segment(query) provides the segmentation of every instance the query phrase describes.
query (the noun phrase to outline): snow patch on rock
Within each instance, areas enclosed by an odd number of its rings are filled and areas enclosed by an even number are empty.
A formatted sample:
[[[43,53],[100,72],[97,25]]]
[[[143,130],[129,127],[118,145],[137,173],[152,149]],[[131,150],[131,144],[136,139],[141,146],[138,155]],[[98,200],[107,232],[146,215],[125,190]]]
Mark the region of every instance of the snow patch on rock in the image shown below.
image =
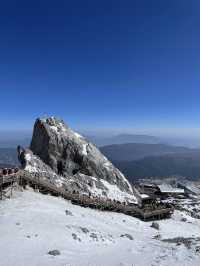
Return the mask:
[[[83,155],[87,156],[87,144],[83,144],[83,150],[82,151]]]
[[[84,137],[83,136],[76,132],[74,132],[74,135],[78,138],[80,139]]]
[[[111,184],[105,180],[101,179],[101,181],[106,188],[107,190],[107,197],[113,200],[115,199],[116,200],[121,202],[126,201],[135,203],[137,202],[134,196],[127,195],[127,193],[120,190],[118,186],[116,185]]]

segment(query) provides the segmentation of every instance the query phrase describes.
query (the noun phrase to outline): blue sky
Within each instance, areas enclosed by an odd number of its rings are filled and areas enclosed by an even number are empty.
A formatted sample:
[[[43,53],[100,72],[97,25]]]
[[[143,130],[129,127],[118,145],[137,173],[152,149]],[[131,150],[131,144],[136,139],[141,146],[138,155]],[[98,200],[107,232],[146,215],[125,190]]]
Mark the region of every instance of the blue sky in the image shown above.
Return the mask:
[[[106,0],[97,1],[91,0],[27,1],[14,0],[0,2],[0,90],[1,94],[0,117],[0,129],[30,129],[36,117],[45,115],[54,115],[62,118],[74,128],[86,129],[112,129],[130,131],[136,129],[149,129],[149,131],[160,128],[163,132],[167,129],[180,131],[184,128],[192,134],[194,128],[200,128],[200,26],[200,2],[196,0],[170,0],[166,1],[154,0]]]

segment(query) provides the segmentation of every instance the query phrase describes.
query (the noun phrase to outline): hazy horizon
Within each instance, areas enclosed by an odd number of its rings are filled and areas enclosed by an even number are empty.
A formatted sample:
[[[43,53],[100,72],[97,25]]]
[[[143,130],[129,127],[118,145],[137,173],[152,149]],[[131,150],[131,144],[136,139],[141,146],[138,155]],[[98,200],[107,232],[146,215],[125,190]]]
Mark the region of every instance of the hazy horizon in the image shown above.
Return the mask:
[[[81,127],[81,128],[77,125],[73,127],[64,120],[65,123],[70,127],[75,130],[79,132],[87,135],[104,136],[112,136],[124,134],[141,135],[145,135],[159,137],[172,137],[189,138],[200,139],[200,128],[119,128],[121,127],[115,128],[98,128],[90,126],[85,128]],[[8,137],[13,135],[14,134],[18,136],[23,135],[28,135],[32,134],[34,124],[35,120],[30,128],[23,129],[19,127],[20,128],[6,128],[0,129],[0,137],[4,135]]]
[[[94,142],[101,143],[103,139],[110,139],[110,143],[109,141],[108,144],[112,144],[112,138],[117,136],[124,135],[124,139],[123,143],[128,143],[129,141],[128,135],[135,135],[147,137],[155,137],[155,143],[166,144],[178,146],[182,146],[194,148],[200,148],[200,129],[193,129],[192,132],[188,129],[128,129],[127,128],[121,129],[110,129],[106,128],[102,129],[89,128],[91,129],[72,128],[87,137],[92,138],[91,140]],[[21,144],[19,145],[29,144],[32,136],[32,129],[23,130],[19,129],[18,130],[14,129],[7,130],[0,130],[0,148],[5,147],[12,147]],[[144,137],[144,144],[146,141]]]

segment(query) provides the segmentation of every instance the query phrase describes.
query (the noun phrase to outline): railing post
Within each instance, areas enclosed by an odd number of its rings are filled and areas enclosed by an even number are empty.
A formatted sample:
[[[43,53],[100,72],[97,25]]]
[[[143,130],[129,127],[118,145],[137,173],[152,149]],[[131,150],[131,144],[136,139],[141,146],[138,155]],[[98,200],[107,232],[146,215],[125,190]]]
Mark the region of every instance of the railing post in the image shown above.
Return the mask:
[[[3,184],[3,176],[0,176],[0,197],[2,201],[3,197],[3,186],[2,188]]]
[[[12,179],[11,184],[11,190],[10,197],[12,197],[13,193],[13,185],[14,183]]]

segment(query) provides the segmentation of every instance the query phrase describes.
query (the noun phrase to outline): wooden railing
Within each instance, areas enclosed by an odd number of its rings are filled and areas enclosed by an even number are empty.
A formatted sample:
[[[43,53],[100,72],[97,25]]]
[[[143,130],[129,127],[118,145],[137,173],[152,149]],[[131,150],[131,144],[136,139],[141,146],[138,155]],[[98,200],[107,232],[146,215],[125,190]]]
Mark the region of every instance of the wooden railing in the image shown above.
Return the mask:
[[[13,196],[12,195],[13,188],[15,183],[17,183],[19,176],[20,172],[18,168],[2,168],[4,169],[0,169],[0,198],[2,201],[3,197],[9,197]],[[9,196],[8,195],[9,193]]]
[[[4,174],[0,174],[0,199],[2,199],[5,194],[4,192],[4,188],[10,186],[10,197],[12,194],[13,183],[17,183],[22,186],[27,183],[36,188],[40,191],[46,192],[56,196],[60,196],[67,200],[71,200],[72,203],[78,205],[95,209],[106,211],[110,211],[122,213],[145,220],[154,219],[160,219],[170,217],[173,212],[173,207],[168,204],[159,204],[155,206],[150,206],[141,208],[136,205],[128,205],[117,201],[113,201],[109,199],[97,197],[93,197],[83,194],[81,194],[69,191],[62,187],[58,187],[47,178],[49,177],[43,177],[39,175],[35,174],[31,174],[23,170],[18,170],[14,169],[11,171],[3,171]]]
[[[33,176],[29,173],[25,171],[22,171],[19,178],[24,180],[40,190],[45,189],[45,191],[54,195],[63,197],[64,199],[71,200],[72,203],[80,206],[92,208],[107,211],[119,212],[145,220],[152,219],[160,219],[170,217],[174,210],[172,206],[168,204],[157,204],[156,206],[147,208],[140,208],[136,205],[126,205],[122,203],[103,198],[96,197],[92,197],[87,195],[75,193],[66,190],[62,187],[56,187],[56,185],[52,183],[45,177],[37,176]]]

